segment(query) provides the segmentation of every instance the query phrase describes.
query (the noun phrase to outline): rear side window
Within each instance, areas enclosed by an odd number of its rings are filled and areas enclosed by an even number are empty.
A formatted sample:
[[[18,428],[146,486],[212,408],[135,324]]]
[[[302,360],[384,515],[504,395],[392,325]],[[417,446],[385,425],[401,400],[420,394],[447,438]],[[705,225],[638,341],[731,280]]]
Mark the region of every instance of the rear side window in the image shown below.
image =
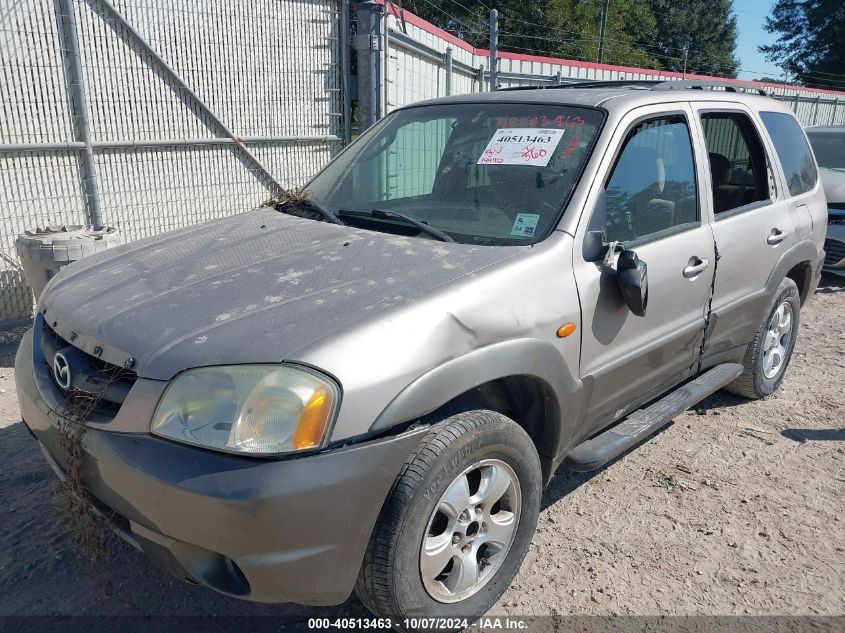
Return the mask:
[[[710,164],[714,206],[714,213],[718,215],[757,202],[769,200],[767,163],[761,140],[751,121],[746,115],[736,112],[709,112],[702,114],[701,118]]]
[[[811,190],[817,182],[817,170],[809,147],[805,137],[798,123],[794,117],[788,114],[771,112],[761,112],[760,116],[773,142],[787,180],[787,184],[790,194],[794,196]]]
[[[688,124],[684,116],[672,115],[642,121],[628,132],[623,147],[605,187],[606,197],[605,216],[591,218],[591,228],[605,231],[608,240],[624,242],[640,240],[669,232],[698,221],[697,191],[693,155]]]

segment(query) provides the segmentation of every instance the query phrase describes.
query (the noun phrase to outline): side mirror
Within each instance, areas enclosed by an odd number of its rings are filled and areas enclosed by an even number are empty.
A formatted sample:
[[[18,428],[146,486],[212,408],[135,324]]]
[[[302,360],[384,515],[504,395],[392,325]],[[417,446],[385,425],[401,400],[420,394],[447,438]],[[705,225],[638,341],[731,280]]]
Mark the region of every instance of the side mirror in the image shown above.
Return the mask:
[[[583,242],[583,257],[586,262],[597,262],[604,258],[607,252],[609,244],[606,241],[605,233],[603,231],[591,230],[585,234]]]
[[[634,315],[643,317],[646,313],[648,298],[648,289],[647,266],[645,262],[640,260],[635,252],[631,250],[624,250],[619,256],[617,262],[617,281],[620,293],[626,304]]]

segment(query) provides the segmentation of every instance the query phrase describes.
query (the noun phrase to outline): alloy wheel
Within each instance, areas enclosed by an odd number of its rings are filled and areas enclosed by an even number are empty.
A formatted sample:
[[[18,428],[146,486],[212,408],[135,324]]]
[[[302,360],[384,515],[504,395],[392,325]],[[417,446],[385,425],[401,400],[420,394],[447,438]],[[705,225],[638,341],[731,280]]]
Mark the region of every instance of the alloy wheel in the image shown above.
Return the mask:
[[[521,494],[518,479],[513,469],[500,459],[486,459],[469,467],[453,480],[439,500],[429,520],[420,551],[420,571],[424,587],[432,598],[442,603],[456,603],[478,592],[495,574],[507,556],[517,531],[521,508]]]

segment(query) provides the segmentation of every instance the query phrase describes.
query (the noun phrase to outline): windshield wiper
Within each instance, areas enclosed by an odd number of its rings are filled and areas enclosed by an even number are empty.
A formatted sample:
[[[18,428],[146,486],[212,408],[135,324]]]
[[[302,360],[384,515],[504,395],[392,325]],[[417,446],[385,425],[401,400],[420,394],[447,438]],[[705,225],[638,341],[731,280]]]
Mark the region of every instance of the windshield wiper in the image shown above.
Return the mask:
[[[281,207],[282,212],[284,212],[284,206],[293,207],[305,207],[316,212],[332,223],[340,225],[345,225],[345,223],[334,213],[322,207],[310,199],[305,199],[287,203]]]
[[[410,216],[394,211],[388,210],[374,209],[370,212],[354,212],[341,209],[336,213],[340,216],[346,215],[355,216],[361,214],[381,219],[393,218],[405,221],[413,225],[425,233],[441,241],[448,242],[455,242],[455,240],[447,234],[439,229],[426,223],[420,221]]]

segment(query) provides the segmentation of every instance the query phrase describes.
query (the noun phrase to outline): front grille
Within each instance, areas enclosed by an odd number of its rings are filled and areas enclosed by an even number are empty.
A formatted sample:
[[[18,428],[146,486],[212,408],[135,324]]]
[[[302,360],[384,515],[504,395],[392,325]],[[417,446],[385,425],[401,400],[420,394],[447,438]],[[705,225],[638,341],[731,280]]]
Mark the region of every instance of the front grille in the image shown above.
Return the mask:
[[[845,242],[829,238],[825,240],[824,247],[825,253],[824,266],[834,266],[836,265],[845,258]]]
[[[49,379],[62,395],[61,412],[74,418],[88,419],[93,415],[110,419],[116,415],[137,378],[135,372],[106,362],[79,349],[57,334],[47,323],[42,321],[40,337],[40,346]],[[65,384],[59,384],[54,367],[57,351],[68,361],[68,372],[62,376]]]

